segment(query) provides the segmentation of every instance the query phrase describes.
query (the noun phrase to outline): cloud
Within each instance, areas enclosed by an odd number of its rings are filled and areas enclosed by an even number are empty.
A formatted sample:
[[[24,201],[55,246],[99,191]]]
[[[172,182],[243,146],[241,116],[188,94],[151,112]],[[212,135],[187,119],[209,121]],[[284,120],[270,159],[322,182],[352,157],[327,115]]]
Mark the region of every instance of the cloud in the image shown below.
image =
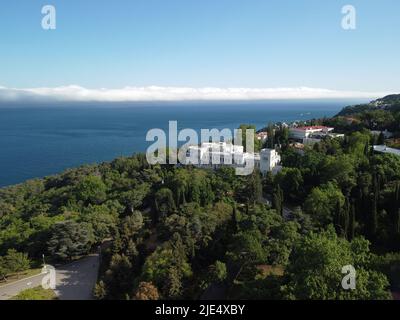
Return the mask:
[[[89,89],[75,85],[70,86],[31,88],[9,88],[0,86],[0,102],[23,101],[54,102],[133,102],[156,101],[234,101],[247,100],[304,99],[330,99],[353,98],[373,99],[384,96],[391,93],[385,92],[374,92],[340,91],[317,88],[300,87],[296,88],[225,88],[207,87],[201,88],[179,87],[162,87],[158,86],[138,87],[126,87],[119,89]]]

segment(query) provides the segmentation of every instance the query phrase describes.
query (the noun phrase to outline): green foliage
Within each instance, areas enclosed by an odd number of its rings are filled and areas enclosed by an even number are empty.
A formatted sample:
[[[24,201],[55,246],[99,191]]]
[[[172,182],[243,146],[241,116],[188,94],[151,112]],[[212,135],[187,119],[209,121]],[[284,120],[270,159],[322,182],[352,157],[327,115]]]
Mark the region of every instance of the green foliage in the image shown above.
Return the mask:
[[[305,201],[304,205],[304,209],[306,213],[310,214],[317,223],[322,226],[326,226],[329,224],[333,223],[338,204],[341,208],[345,201],[345,199],[340,189],[334,183],[328,182],[328,183],[319,187],[314,188],[308,196]]]
[[[71,260],[75,257],[81,256],[87,254],[95,240],[95,239],[92,227],[86,223],[79,223],[72,221],[66,221],[64,222],[60,222],[53,225],[51,231],[51,237],[48,243],[48,249],[49,253],[58,259],[63,260]]]
[[[99,293],[106,293],[110,298],[117,299],[123,299],[126,295],[131,293],[132,281],[132,265],[127,256],[118,254],[114,254],[111,259],[109,266],[109,269],[105,272],[103,290],[102,288],[98,288],[101,292]]]
[[[359,299],[363,300],[376,299],[390,299],[388,288],[389,282],[384,274],[368,269],[363,258],[361,258],[369,255],[369,250],[367,242],[363,241],[363,245],[358,244],[353,245],[345,240],[337,237],[333,229],[329,229],[328,231],[317,234],[313,233],[303,239],[294,246],[293,253],[290,258],[290,263],[287,269],[287,285],[283,286],[283,291],[286,297],[292,299]],[[352,265],[356,270],[356,290],[344,290],[340,284],[344,276],[341,272],[342,266]]]
[[[283,170],[278,173],[275,179],[276,183],[279,184],[287,198],[292,201],[296,201],[302,198],[304,192],[303,188],[304,182],[302,174],[300,169],[296,168],[283,168]]]
[[[97,282],[93,290],[93,295],[97,300],[101,300],[105,298],[107,295],[106,285],[105,285],[104,281],[100,280],[102,281]]]
[[[26,270],[30,268],[30,264],[31,262],[26,253],[18,252],[14,249],[9,249],[6,255],[2,257],[0,257],[0,276],[1,278],[5,278],[8,274],[18,273]]]
[[[33,288],[24,290],[20,292],[17,296],[13,297],[12,300],[56,300],[58,299],[56,295],[53,290],[49,289],[44,289],[40,286]]]
[[[185,254],[183,250],[176,249],[172,246],[167,245],[159,248],[151,255],[147,258],[142,271],[141,279],[155,284],[158,288],[162,288],[163,296],[175,298],[181,295],[182,281],[188,278],[192,275],[192,271]]]
[[[77,199],[82,201],[86,203],[98,204],[104,201],[106,197],[106,187],[101,178],[97,176],[87,176],[78,184],[75,191],[76,193]]]
[[[247,176],[236,176],[233,168],[223,167],[215,171],[167,165],[149,165],[141,154],[98,165],[84,166],[48,178],[33,180],[16,186],[0,189],[0,278],[10,273],[4,259],[8,249],[14,249],[38,260],[43,252],[56,259],[67,260],[87,253],[106,238],[112,241],[103,252],[100,277],[94,292],[98,299],[166,299],[199,298],[209,290],[219,292],[222,298],[358,299],[387,298],[388,277],[392,288],[398,288],[396,253],[384,255],[380,253],[400,250],[400,158],[390,154],[373,154],[371,145],[376,142],[367,128],[399,129],[400,114],[392,108],[374,112],[374,107],[365,114],[358,114],[353,124],[343,117],[315,120],[308,123],[332,125],[346,134],[345,139],[325,139],[300,153],[290,145],[287,128],[275,124],[269,124],[267,147],[277,145],[282,156],[284,169],[278,175],[268,174],[262,182],[259,171]],[[353,263],[357,271],[357,290],[344,293],[340,286],[341,266]],[[273,210],[262,200],[263,192],[265,197],[272,200]],[[368,236],[375,254],[369,251],[369,243],[362,236]],[[331,229],[330,224],[335,224],[337,236]],[[262,147],[256,138],[256,149]]]
[[[159,216],[161,216],[168,215],[172,213],[176,210],[176,206],[173,197],[173,195],[171,190],[167,188],[161,188],[155,195],[155,207]]]

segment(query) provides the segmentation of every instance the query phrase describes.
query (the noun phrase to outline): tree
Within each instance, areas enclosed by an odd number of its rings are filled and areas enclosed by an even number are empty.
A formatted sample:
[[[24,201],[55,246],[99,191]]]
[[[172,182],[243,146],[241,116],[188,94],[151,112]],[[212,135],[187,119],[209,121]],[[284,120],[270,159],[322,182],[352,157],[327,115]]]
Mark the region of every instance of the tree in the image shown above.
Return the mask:
[[[248,177],[247,192],[247,197],[250,203],[254,205],[258,202],[259,202],[262,197],[262,184],[260,174],[260,172],[256,170]]]
[[[368,233],[372,240],[373,239],[376,237],[378,226],[378,222],[377,203],[377,194],[374,194],[372,197],[371,201],[370,199],[370,209],[368,223]]]
[[[155,197],[155,207],[159,217],[173,213],[175,211],[176,207],[173,197],[172,191],[167,188],[163,188],[156,192]]]
[[[192,274],[191,267],[187,260],[185,252],[180,241],[176,241],[176,244],[169,240],[164,246],[160,247],[147,258],[143,267],[141,278],[142,281],[151,282],[156,286],[162,290],[163,296],[169,297],[167,296],[175,297],[180,294],[181,282],[185,279],[189,278]]]
[[[94,297],[98,300],[100,300],[104,299],[107,295],[106,285],[105,285],[104,281],[100,280],[102,281],[97,282],[93,291],[93,293]]]
[[[87,254],[93,245],[95,239],[92,227],[87,223],[76,223],[78,222],[67,220],[69,221],[60,222],[53,225],[51,229],[51,236],[48,242],[48,251],[56,258],[62,260],[71,260],[75,257]]]
[[[273,194],[272,201],[273,207],[280,216],[284,216],[283,215],[284,197],[282,189],[281,190],[280,185],[278,185],[274,193]]]
[[[82,222],[86,222],[92,226],[96,242],[100,242],[105,239],[110,237],[115,234],[117,225],[118,217],[118,213],[114,211],[114,212],[104,205],[90,205],[84,209],[80,221]]]
[[[156,287],[150,282],[140,282],[138,287],[134,296],[135,300],[159,300],[160,296],[157,287]]]
[[[355,235],[356,219],[355,208],[354,203],[353,201],[350,205],[349,218],[348,238],[350,240],[354,239]]]
[[[0,263],[0,269],[3,269],[2,274],[3,272],[3,277],[9,273],[17,273],[21,272],[30,268],[30,261],[27,254],[26,253],[18,252],[14,249],[9,249],[6,254],[2,259]],[[1,264],[3,265],[1,268]]]
[[[208,273],[210,281],[210,282],[214,282],[217,283],[225,281],[225,280],[227,277],[227,269],[226,264],[218,260],[214,263],[214,264],[209,267]]]
[[[6,277],[9,273],[9,269],[8,271],[6,264],[5,266],[4,258],[0,256],[0,279],[6,280]]]
[[[328,300],[333,299],[338,300],[359,299],[363,300],[390,299],[390,294],[388,291],[389,282],[384,274],[368,269],[368,262],[369,251],[367,240],[357,241],[354,246],[346,240],[337,236],[333,228],[329,228],[329,230],[317,234],[313,233],[303,238],[299,242],[295,244],[286,273],[286,283],[282,288],[284,294],[287,299],[307,299]],[[356,270],[356,290],[344,290],[341,285],[343,277],[342,270],[342,266],[352,265]]]
[[[91,203],[94,204],[98,204],[105,200],[106,196],[106,186],[100,177],[92,175],[86,177],[77,185],[76,189],[76,193],[77,199],[81,200],[87,204]]]
[[[141,183],[137,185],[135,185],[134,189],[129,190],[121,193],[120,194],[121,203],[125,205],[126,207],[139,208],[143,205],[143,202],[147,195],[149,194],[150,190],[150,185],[147,183]]]
[[[174,266],[171,266],[168,270],[167,280],[166,281],[164,291],[168,293],[168,298],[173,298],[171,299],[178,298],[182,293],[183,285],[182,280],[182,276],[178,268]]]
[[[109,268],[105,273],[104,281],[106,285],[108,297],[115,299],[122,299],[126,297],[126,295],[132,291],[132,265],[129,260],[129,258],[122,254],[114,254],[111,259],[110,263]]]
[[[385,143],[385,137],[383,132],[380,132],[380,133],[377,140],[377,144],[380,145],[384,145]]]
[[[303,189],[304,182],[302,174],[299,168],[285,168],[277,174],[276,179],[277,182],[283,190],[284,194],[292,201],[297,201],[302,198],[304,190]]]
[[[255,278],[257,271],[255,267],[258,264],[265,264],[267,260],[267,249],[263,246],[261,233],[257,230],[241,232],[233,237],[233,243],[230,245],[229,250],[226,254],[227,262],[229,273],[229,278],[233,280],[234,284],[237,281],[248,281]]]
[[[272,123],[269,123],[267,127],[267,148],[273,149],[275,146],[275,132],[274,127]]]
[[[133,211],[132,215],[124,217],[122,220],[119,227],[120,233],[121,238],[127,242],[136,235],[143,226],[143,217],[141,212],[139,211]]]
[[[266,245],[266,249],[268,253],[268,263],[273,265],[286,266],[288,262],[291,251],[294,244],[300,238],[300,234],[298,232],[300,226],[297,222],[293,221],[284,221],[271,228],[271,232],[268,236],[268,241]]]
[[[305,212],[311,215],[318,225],[322,226],[326,226],[329,224],[334,222],[335,212],[337,213],[337,209],[338,205],[343,206],[345,198],[341,191],[336,184],[329,182],[328,183],[319,187],[314,188],[311,192],[307,197],[304,204],[304,208]]]
[[[345,203],[343,207],[342,206],[339,199],[338,200],[336,205],[335,214],[335,225],[338,236],[339,235],[346,237],[348,232],[349,224],[349,213],[350,207],[348,198],[347,197]]]

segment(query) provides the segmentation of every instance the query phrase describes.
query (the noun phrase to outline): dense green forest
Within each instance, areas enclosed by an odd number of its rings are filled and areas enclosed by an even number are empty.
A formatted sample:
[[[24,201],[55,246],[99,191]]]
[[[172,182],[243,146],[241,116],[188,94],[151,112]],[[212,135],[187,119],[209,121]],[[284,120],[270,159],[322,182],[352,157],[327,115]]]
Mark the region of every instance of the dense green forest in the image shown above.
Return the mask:
[[[274,125],[268,125],[269,138],[266,145],[278,144],[284,168],[279,174],[262,177],[258,171],[247,177],[237,176],[232,168],[221,168],[216,171],[168,165],[149,165],[142,154],[69,170],[59,175],[28,181],[22,184],[0,189],[0,277],[15,269],[29,257],[32,261],[40,260],[42,253],[56,261],[69,261],[88,253],[104,241],[99,280],[94,291],[98,299],[371,299],[391,299],[390,291],[400,290],[400,157],[388,154],[374,154],[371,146],[383,137],[371,135],[370,130],[389,129],[398,135],[400,122],[399,111],[385,100],[385,108],[357,108],[343,112],[334,118],[313,120],[308,123],[333,125],[346,136],[340,139],[327,139],[299,153],[291,146],[287,128]],[[341,285],[342,266],[353,265],[358,273],[356,290],[344,290]],[[345,121],[350,114],[355,122]]]

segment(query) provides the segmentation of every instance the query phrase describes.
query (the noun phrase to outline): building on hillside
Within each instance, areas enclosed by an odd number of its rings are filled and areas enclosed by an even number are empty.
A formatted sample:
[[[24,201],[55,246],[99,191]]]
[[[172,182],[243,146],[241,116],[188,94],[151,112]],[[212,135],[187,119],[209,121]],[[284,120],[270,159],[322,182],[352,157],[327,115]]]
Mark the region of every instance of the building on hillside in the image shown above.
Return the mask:
[[[300,127],[293,127],[289,129],[289,137],[296,140],[302,140],[309,137],[311,135],[317,133],[327,133],[331,132],[335,129],[334,128],[323,126],[304,126]]]
[[[228,166],[236,168],[241,167],[249,167],[253,163],[255,168],[260,169],[261,173],[265,174],[270,170],[274,173],[279,171],[280,155],[273,149],[262,149],[260,153],[254,153],[244,152],[243,146],[239,146],[224,142],[205,142],[198,146],[189,146],[186,155],[186,165],[194,165],[198,167],[217,169],[222,166]]]
[[[278,172],[283,168],[279,165],[281,161],[281,157],[275,149],[262,149],[260,153],[260,170],[262,174],[266,174],[267,172],[271,172],[274,174],[278,173]]]
[[[400,156],[400,150],[398,149],[391,148],[386,146],[387,145],[374,145],[373,148],[374,152],[381,153],[386,153],[393,154],[399,156]]]
[[[344,134],[333,133],[334,128],[330,127],[322,126],[307,126],[305,127],[300,127],[290,128],[289,135],[290,133],[290,138],[294,140],[302,143],[305,145],[312,145],[319,142],[327,137],[334,138],[343,138]]]
[[[341,134],[329,132],[323,133],[325,132],[321,132],[319,133],[315,133],[310,135],[306,138],[303,139],[303,144],[308,146],[313,145],[320,142],[325,138],[327,137],[334,138],[344,138],[345,134]]]

